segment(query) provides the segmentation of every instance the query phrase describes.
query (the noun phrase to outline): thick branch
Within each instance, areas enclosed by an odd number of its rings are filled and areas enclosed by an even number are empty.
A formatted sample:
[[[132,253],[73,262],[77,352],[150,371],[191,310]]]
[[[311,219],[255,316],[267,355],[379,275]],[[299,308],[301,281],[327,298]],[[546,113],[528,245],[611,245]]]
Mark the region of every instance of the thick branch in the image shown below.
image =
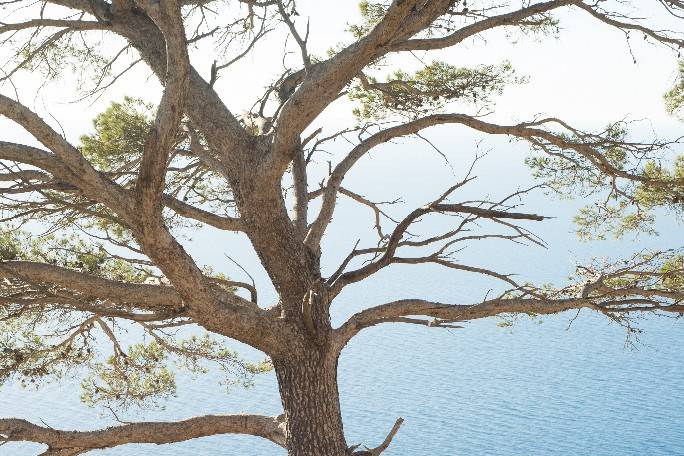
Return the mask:
[[[4,440],[10,442],[26,441],[40,443],[48,445],[48,454],[64,454],[77,455],[96,449],[110,448],[125,444],[138,443],[165,444],[184,441],[196,438],[222,434],[244,434],[265,438],[280,446],[285,446],[284,424],[279,417],[274,417],[255,415],[208,415],[175,422],[144,422],[121,425],[94,431],[65,431],[37,425],[21,419],[0,419],[0,436],[5,436]]]
[[[492,317],[504,314],[550,315],[566,311],[586,308],[606,314],[614,313],[653,312],[684,313],[684,306],[681,302],[684,298],[684,293],[678,293],[678,299],[669,304],[659,305],[655,302],[639,301],[640,305],[634,306],[631,299],[617,297],[612,301],[604,301],[595,297],[554,299],[542,299],[534,297],[514,298],[509,299],[501,298],[487,300],[477,304],[469,305],[447,304],[419,299],[409,299],[392,302],[361,311],[352,316],[346,323],[336,330],[336,345],[341,348],[356,334],[365,328],[389,322],[401,322],[403,317],[412,316],[432,317],[432,320],[419,320],[427,325],[437,327],[454,322],[459,322]]]
[[[304,238],[307,226],[308,204],[309,200],[308,193],[308,188],[305,157],[302,151],[298,151],[295,155],[292,164],[292,174],[294,190],[294,213],[293,222],[299,235]]]
[[[167,0],[163,4],[158,2],[142,2],[145,9],[163,33],[166,45],[166,74],[163,81],[165,88],[158,109],[154,128],[148,135],[145,145],[136,187],[140,200],[141,216],[149,222],[161,221],[161,203],[169,154],[176,139],[177,130],[183,113],[183,103],[188,82],[189,64],[184,28],[179,4],[173,0]],[[142,222],[143,228],[148,223]]]
[[[78,176],[78,182],[70,182],[80,188],[83,193],[93,200],[101,202],[120,214],[130,215],[129,196],[123,189],[97,171],[83,156],[80,151],[70,144],[37,115],[21,104],[3,95],[0,95],[0,114],[15,122],[24,128],[53,153],[57,161],[50,162],[55,165],[59,164],[62,169],[68,169],[72,175]],[[21,152],[16,147],[12,148],[6,143],[2,143],[5,149],[18,156]],[[33,154],[32,160],[39,158],[34,149],[24,149],[24,152],[31,150]],[[43,156],[39,160],[45,163],[47,157]],[[19,161],[23,161],[20,157]]]
[[[49,152],[34,147],[10,142],[0,141],[0,160],[6,160],[29,165],[39,168],[48,172],[54,176],[64,180],[68,176],[73,176],[68,167],[61,162],[57,156]]]
[[[191,205],[165,194],[162,200],[165,206],[171,209],[181,216],[199,221],[208,225],[222,230],[233,231],[241,231],[244,229],[241,219],[217,215],[213,213]]]
[[[23,261],[2,261],[0,265],[0,277],[11,279],[17,278],[30,283],[56,286],[77,292],[80,297],[132,305],[138,307],[150,309],[169,308],[180,309],[183,305],[181,297],[172,287],[147,284],[137,284],[115,281],[61,267],[43,263]]]
[[[68,20],[64,19],[34,19],[27,21],[18,23],[4,24],[0,25],[0,34],[8,32],[23,30],[42,27],[66,28],[72,30],[98,30],[105,29],[109,26],[105,23],[97,21]]]
[[[451,2],[443,0],[423,3],[409,0],[395,0],[388,9],[383,19],[365,36],[326,61],[311,67],[300,85],[284,105],[279,116],[273,144],[272,158],[264,164],[264,172],[274,172],[281,176],[295,153],[295,145],[300,135],[313,120],[336,98],[345,85],[370,63],[388,52],[396,41],[410,36],[422,29],[443,13]]]

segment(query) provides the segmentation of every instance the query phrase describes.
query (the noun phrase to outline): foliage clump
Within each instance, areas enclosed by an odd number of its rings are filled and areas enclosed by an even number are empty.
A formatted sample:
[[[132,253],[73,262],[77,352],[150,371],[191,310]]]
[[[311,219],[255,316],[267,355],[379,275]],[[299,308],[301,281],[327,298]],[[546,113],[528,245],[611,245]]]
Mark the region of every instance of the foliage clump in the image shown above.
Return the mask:
[[[679,216],[684,215],[684,156],[677,156],[670,162],[654,159],[657,151],[668,148],[668,144],[649,144],[633,143],[629,141],[629,130],[624,122],[609,125],[604,131],[595,134],[575,132],[561,136],[570,147],[560,150],[552,145],[540,144],[536,146],[541,153],[527,158],[526,162],[531,169],[534,177],[543,182],[546,187],[562,198],[590,198],[595,201],[581,209],[575,219],[578,234],[581,239],[605,239],[608,233],[619,239],[629,233],[639,233],[656,234],[655,221],[658,210],[666,209]],[[583,146],[589,146],[596,151],[595,155],[583,154]]]
[[[359,3],[359,11],[361,15],[362,21],[360,24],[354,24],[349,27],[349,31],[355,38],[359,38],[363,36],[371,30],[384,16],[389,6],[387,3],[378,3],[364,0]]]
[[[439,112],[445,108],[449,102],[459,101],[481,106],[490,104],[494,95],[501,95],[507,84],[524,82],[524,78],[517,77],[510,62],[505,62],[499,65],[483,65],[472,68],[460,67],[437,61],[412,74],[399,70],[388,76],[386,82],[380,82],[373,77],[362,78],[361,83],[351,89],[349,97],[360,104],[353,112],[360,119],[383,119],[393,115],[401,115],[415,117],[422,115]]]
[[[679,64],[679,70],[678,79],[674,86],[666,93],[664,97],[667,109],[671,114],[682,115],[682,110],[684,107],[684,59]]]
[[[18,380],[22,386],[36,386],[48,379],[59,379],[72,372],[76,371],[93,359],[93,351],[91,347],[90,331],[91,327],[87,324],[78,326],[81,331],[81,337],[68,337],[58,342],[37,332],[36,328],[45,327],[49,324],[73,325],[75,320],[65,313],[58,312],[41,314],[35,313],[16,315],[17,305],[4,306],[0,308],[0,387],[11,380]]]
[[[153,107],[139,98],[125,97],[122,102],[114,102],[104,111],[96,116],[93,121],[94,134],[80,136],[82,154],[100,171],[113,171],[142,156],[146,138],[148,133],[152,127],[153,117]]]
[[[82,80],[99,74],[100,80],[111,73],[111,65],[102,52],[102,43],[98,40],[91,39],[92,35],[87,38],[83,33],[75,33],[67,29],[51,34],[36,33],[20,47],[16,50],[15,59],[18,66],[33,72],[39,72],[47,80],[56,80],[67,74],[75,74]],[[65,68],[69,68],[72,72],[64,72]]]

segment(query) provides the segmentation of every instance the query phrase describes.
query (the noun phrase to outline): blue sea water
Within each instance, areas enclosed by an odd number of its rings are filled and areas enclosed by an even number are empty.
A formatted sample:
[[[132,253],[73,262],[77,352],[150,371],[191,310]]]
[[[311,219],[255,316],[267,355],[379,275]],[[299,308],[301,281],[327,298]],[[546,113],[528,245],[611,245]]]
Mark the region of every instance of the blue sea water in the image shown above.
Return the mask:
[[[684,456],[684,321],[671,318],[647,318],[637,322],[644,331],[634,349],[626,346],[626,331],[604,318],[584,311],[573,322],[574,312],[538,319],[520,318],[510,327],[498,327],[496,319],[469,322],[464,329],[447,330],[391,324],[367,330],[351,341],[341,356],[339,379],[347,442],[374,446],[380,443],[398,416],[406,420],[386,455],[477,456],[643,456]],[[570,258],[596,255],[623,256],[644,248],[681,245],[681,226],[667,222],[661,237],[595,244],[578,244],[571,235],[570,217],[582,202],[549,204],[547,199],[534,196],[530,206],[556,217],[537,231],[549,242],[549,250],[518,248],[490,242],[463,252],[462,261],[519,272],[524,280],[561,282],[572,269]],[[398,267],[380,273],[370,282],[343,292],[333,310],[337,324],[358,309],[404,297],[425,296],[441,302],[478,302],[492,285],[482,278],[429,267],[422,268]],[[178,397],[167,402],[164,409],[124,415],[122,419],[171,420],[211,413],[247,413],[278,414],[282,411],[273,374],[265,374],[250,390],[235,388],[226,393],[215,375],[179,378]],[[76,380],[47,385],[36,392],[13,384],[0,389],[0,416],[24,418],[58,428],[94,429],[115,423],[110,414],[80,405],[78,384]],[[201,455],[232,455],[251,456],[284,455],[284,451],[269,442],[245,436],[217,436],[164,446],[130,445],[91,453],[104,456]],[[213,235],[201,233],[188,245],[193,254],[217,263],[226,260]],[[347,225],[340,224],[327,239],[328,247],[342,255],[355,243]],[[32,456],[41,452],[39,444],[12,444],[0,446],[1,456]],[[505,163],[492,171],[487,185],[497,181],[516,182],[516,168]],[[427,190],[409,204],[434,195]],[[418,174],[417,179],[427,182],[427,175]],[[416,169],[404,180],[416,177]],[[259,356],[244,349],[247,356]]]

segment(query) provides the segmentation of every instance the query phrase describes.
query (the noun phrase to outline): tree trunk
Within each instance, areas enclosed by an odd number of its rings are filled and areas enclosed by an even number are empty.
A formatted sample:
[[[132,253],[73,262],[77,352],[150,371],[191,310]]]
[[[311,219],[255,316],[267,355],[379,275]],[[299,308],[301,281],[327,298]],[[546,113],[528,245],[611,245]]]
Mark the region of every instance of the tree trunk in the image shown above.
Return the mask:
[[[344,437],[337,382],[337,356],[326,353],[324,349],[308,347],[283,360],[273,360],[287,423],[287,443],[289,456],[345,456],[347,447]]]

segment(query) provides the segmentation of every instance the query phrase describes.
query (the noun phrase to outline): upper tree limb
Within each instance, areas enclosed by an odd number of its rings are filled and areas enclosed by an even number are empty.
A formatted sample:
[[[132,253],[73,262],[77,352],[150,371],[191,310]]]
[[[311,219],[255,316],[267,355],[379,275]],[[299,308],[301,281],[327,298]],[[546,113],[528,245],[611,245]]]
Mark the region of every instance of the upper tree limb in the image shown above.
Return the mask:
[[[294,92],[288,97],[278,117],[271,156],[265,163],[264,172],[273,172],[282,174],[293,156],[296,141],[307,126],[337,97],[344,86],[369,64],[389,51],[390,46],[398,40],[418,32],[444,12],[451,2],[440,0],[419,5],[420,1],[394,1],[382,19],[369,33],[328,60],[312,66],[309,71],[301,75],[301,82]]]

